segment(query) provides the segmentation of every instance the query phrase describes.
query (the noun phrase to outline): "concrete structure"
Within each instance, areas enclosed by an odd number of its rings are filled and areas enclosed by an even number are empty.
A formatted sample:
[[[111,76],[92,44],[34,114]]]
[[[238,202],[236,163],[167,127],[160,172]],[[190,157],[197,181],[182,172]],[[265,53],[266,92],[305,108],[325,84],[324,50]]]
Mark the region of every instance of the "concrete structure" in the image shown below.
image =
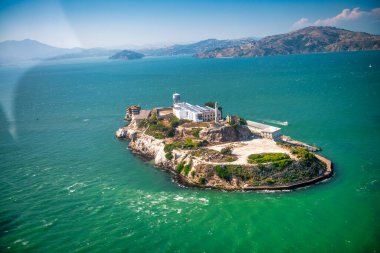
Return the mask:
[[[253,134],[260,136],[264,138],[276,140],[280,140],[281,132],[281,128],[276,127],[260,123],[252,121],[247,120],[247,125]]]
[[[154,108],[152,112],[152,113],[156,113],[157,114],[157,118],[161,120],[162,119],[167,119],[172,117],[173,115],[173,107],[157,107],[159,108]]]
[[[176,93],[174,94],[173,95],[173,113],[177,118],[189,120],[195,122],[201,122],[214,121],[212,120],[219,121],[221,118],[221,111],[217,109],[206,106],[192,105],[188,103],[180,101],[180,94]]]
[[[132,115],[131,119],[136,121],[136,123],[142,122],[141,121],[149,118],[151,114],[151,110],[141,110],[140,109],[139,114],[136,114]]]
[[[140,113],[141,107],[138,105],[131,105],[133,106],[129,106],[126,110],[126,113],[125,120],[131,120],[133,115],[138,115]]]

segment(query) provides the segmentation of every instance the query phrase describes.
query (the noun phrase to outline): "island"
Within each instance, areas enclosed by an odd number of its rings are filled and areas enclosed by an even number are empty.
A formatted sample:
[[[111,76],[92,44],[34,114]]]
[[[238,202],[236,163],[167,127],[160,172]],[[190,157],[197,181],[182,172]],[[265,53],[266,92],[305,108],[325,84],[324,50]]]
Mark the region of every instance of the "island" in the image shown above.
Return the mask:
[[[132,152],[153,160],[155,165],[172,173],[180,185],[223,190],[287,190],[310,185],[326,179],[333,175],[332,161],[316,153],[319,149],[281,134],[281,128],[257,122],[251,121],[235,115],[228,115],[222,118],[222,109],[217,102],[208,102],[201,106],[181,101],[181,95],[176,92],[173,96],[173,105],[144,110],[138,105],[127,106],[125,118],[127,125],[118,129],[115,134],[117,138],[130,140],[129,147]]]
[[[109,59],[118,60],[116,59],[123,60],[134,60],[143,58],[145,55],[140,53],[128,50],[123,50],[109,57]]]

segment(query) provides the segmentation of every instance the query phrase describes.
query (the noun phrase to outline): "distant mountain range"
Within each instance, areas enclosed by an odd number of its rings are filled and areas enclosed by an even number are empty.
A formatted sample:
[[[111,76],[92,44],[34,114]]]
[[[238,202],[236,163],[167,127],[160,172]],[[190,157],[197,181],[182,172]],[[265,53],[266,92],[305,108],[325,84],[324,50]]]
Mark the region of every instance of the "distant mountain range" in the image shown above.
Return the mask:
[[[15,62],[29,60],[63,59],[76,58],[88,57],[101,56],[109,56],[120,50],[113,50],[101,48],[84,49],[82,48],[60,48],[51,46],[34,40],[27,39],[20,41],[8,41],[0,42],[0,62]]]
[[[53,59],[64,59],[88,57],[102,56],[120,59],[142,58],[138,54],[149,56],[193,55],[199,58],[240,57],[249,57],[273,55],[298,54],[320,52],[356,51],[367,50],[380,50],[380,35],[373,35],[362,32],[355,32],[337,28],[324,26],[320,27],[313,26],[284,34],[269,36],[261,39],[249,38],[230,40],[225,40],[209,39],[190,44],[176,45],[155,49],[146,49],[133,51],[99,48],[86,49],[80,48],[73,48],[69,49],[54,47],[33,40],[13,41],[8,41],[0,42],[0,63],[30,60]]]
[[[380,36],[361,32],[355,32],[333,27],[317,26],[311,26],[289,33],[265,37],[257,41],[252,41],[236,46],[221,48],[198,53],[195,56],[199,58],[237,57],[249,57],[275,55],[298,54],[321,52],[338,52],[351,51],[374,50],[380,50]]]

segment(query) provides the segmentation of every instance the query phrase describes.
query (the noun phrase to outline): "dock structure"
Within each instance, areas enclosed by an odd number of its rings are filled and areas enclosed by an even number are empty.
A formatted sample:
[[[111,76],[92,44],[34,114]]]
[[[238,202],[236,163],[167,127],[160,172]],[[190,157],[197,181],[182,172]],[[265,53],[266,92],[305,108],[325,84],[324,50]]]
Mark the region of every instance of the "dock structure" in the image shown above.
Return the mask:
[[[248,127],[254,135],[257,135],[263,138],[277,140],[279,140],[281,136],[281,128],[276,127],[264,124],[261,123],[248,120],[247,121],[247,125]]]
[[[300,147],[305,148],[310,151],[315,152],[320,151],[321,149],[317,147],[309,145],[309,144],[299,141],[291,139],[289,136],[283,136],[285,135],[281,136],[281,141],[283,142],[291,145]]]

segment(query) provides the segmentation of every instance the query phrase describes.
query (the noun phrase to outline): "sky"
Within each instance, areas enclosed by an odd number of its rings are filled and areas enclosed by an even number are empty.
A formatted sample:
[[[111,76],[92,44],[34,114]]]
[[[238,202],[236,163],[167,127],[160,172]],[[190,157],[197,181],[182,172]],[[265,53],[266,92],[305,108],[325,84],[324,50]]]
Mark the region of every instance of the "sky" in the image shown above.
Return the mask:
[[[158,0],[154,1],[140,0],[134,1],[122,0],[60,0],[0,0],[0,41],[13,40],[33,39],[53,46],[69,48],[76,47],[90,48],[95,47],[118,48],[128,47],[133,48],[162,46],[177,43],[188,43],[210,38],[223,39],[233,39],[249,37],[261,37],[288,32],[311,25],[333,26],[351,30],[380,34],[380,1],[363,0],[359,1],[323,1],[284,1],[212,0],[185,1],[181,0]]]

